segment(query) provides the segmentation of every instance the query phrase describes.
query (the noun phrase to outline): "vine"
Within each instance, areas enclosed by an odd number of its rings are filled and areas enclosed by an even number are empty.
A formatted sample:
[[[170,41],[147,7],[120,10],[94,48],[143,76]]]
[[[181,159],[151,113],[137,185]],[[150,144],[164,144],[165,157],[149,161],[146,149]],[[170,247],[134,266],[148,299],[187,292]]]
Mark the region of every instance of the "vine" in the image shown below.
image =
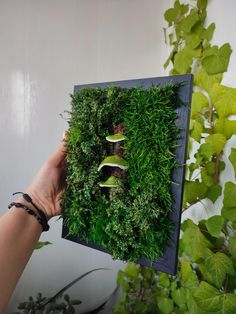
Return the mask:
[[[164,30],[166,42],[173,48],[163,68],[170,68],[170,74],[177,74],[194,73],[194,91],[192,97],[192,102],[187,170],[184,193],[183,211],[198,203],[202,203],[206,206],[211,202],[214,208],[217,198],[223,196],[223,204],[220,215],[213,216],[196,224],[190,218],[181,224],[183,235],[180,242],[178,274],[174,277],[148,269],[145,274],[143,267],[128,264],[125,270],[119,272],[117,281],[122,287],[122,296],[116,308],[114,313],[160,313],[164,314],[175,313],[205,314],[222,313],[231,314],[236,312],[236,184],[230,181],[222,183],[221,174],[226,165],[223,159],[225,146],[231,137],[236,134],[236,122],[231,116],[236,114],[236,89],[222,85],[223,75],[227,70],[232,51],[229,43],[224,44],[220,47],[211,43],[215,28],[215,23],[206,26],[207,8],[208,0],[196,0],[189,3],[182,3],[176,0],[173,7],[167,10],[164,15],[168,25]],[[229,159],[236,175],[236,148],[231,148]],[[144,290],[141,299],[137,293],[142,286]],[[150,278],[154,281],[154,286],[150,286]],[[206,198],[209,202],[203,203]]]

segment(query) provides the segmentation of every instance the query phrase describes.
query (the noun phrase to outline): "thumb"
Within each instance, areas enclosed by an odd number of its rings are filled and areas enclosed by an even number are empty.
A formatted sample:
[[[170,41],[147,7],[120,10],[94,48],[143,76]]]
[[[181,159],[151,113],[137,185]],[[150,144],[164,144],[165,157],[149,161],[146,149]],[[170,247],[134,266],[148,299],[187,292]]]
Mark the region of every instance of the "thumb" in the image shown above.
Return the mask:
[[[66,152],[67,150],[67,146],[66,148],[64,138],[63,140],[60,144],[56,150],[50,157],[48,160],[48,162],[54,167],[58,167],[63,165],[65,158],[67,154]]]

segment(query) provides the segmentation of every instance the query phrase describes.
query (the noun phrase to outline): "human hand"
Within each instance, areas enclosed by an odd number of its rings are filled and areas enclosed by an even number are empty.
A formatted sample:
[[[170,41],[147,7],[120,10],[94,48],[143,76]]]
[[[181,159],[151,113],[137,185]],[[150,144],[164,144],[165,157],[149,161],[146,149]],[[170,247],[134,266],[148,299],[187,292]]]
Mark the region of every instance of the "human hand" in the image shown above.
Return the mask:
[[[63,141],[49,159],[45,162],[28,188],[27,187],[26,193],[30,195],[32,199],[36,206],[44,212],[48,219],[54,216],[61,214],[61,195],[65,188],[66,183],[65,178],[66,180],[66,147]]]

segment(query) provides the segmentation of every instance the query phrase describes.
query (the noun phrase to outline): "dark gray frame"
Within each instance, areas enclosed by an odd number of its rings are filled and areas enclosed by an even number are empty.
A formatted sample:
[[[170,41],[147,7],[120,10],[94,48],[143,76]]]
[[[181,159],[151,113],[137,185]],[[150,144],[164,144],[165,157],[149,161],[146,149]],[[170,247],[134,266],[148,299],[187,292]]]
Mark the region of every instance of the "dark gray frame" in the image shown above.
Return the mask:
[[[177,141],[180,146],[176,149],[176,161],[183,166],[173,170],[173,181],[177,183],[172,185],[171,189],[173,197],[173,210],[169,216],[174,224],[174,228],[171,230],[169,240],[162,257],[155,261],[151,261],[144,258],[139,259],[136,263],[164,272],[175,275],[177,271],[178,251],[179,236],[181,219],[183,192],[184,181],[185,177],[185,167],[188,138],[189,121],[191,104],[192,86],[193,77],[190,73],[185,75],[180,75],[165,77],[157,77],[151,78],[130,80],[99,83],[74,86],[74,94],[81,89],[89,87],[97,87],[104,88],[110,86],[118,86],[128,88],[141,86],[148,89],[153,86],[162,86],[171,82],[174,83],[182,83],[178,95],[180,99],[185,105],[177,109],[178,118],[176,119],[176,123],[181,129],[179,134],[181,138]],[[67,236],[68,230],[63,223],[62,237],[97,250],[107,253],[109,253],[108,250],[93,243],[80,240],[79,236],[77,237],[71,236]]]

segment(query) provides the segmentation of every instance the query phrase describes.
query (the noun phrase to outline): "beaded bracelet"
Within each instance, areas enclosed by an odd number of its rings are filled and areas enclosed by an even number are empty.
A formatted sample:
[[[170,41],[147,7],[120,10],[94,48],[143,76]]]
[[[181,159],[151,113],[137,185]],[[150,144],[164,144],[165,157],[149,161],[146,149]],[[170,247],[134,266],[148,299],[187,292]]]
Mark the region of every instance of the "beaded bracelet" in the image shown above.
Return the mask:
[[[22,194],[22,195],[25,200],[26,201],[32,205],[33,205],[36,210],[38,214],[38,215],[30,208],[21,203],[16,203],[14,202],[9,205],[8,208],[11,208],[12,206],[16,206],[16,207],[25,209],[30,215],[33,215],[42,226],[43,231],[48,231],[50,227],[48,224],[46,216],[42,210],[40,210],[32,200],[32,199],[28,194],[21,192],[16,192],[12,194],[14,195],[17,194]]]
[[[14,206],[18,208],[22,208],[25,209],[28,214],[34,216],[36,219],[42,226],[43,231],[48,231],[44,227],[41,217],[37,215],[34,211],[23,204],[19,202],[13,202],[8,205],[8,207],[9,209]]]
[[[26,201],[32,205],[34,206],[34,207],[37,211],[41,219],[42,223],[41,223],[43,227],[43,231],[48,231],[50,227],[49,227],[46,216],[42,210],[37,207],[35,203],[34,203],[32,199],[27,193],[19,192],[14,192],[16,193],[12,193],[14,194],[12,195],[21,194],[25,200]]]

